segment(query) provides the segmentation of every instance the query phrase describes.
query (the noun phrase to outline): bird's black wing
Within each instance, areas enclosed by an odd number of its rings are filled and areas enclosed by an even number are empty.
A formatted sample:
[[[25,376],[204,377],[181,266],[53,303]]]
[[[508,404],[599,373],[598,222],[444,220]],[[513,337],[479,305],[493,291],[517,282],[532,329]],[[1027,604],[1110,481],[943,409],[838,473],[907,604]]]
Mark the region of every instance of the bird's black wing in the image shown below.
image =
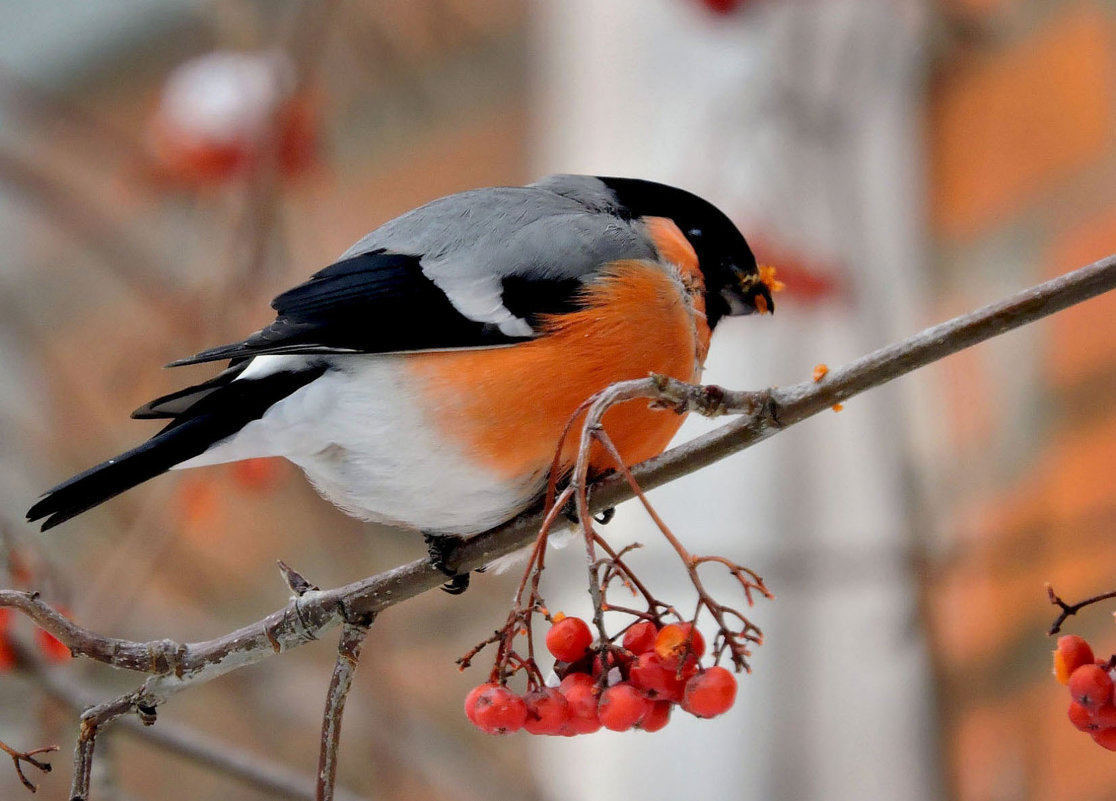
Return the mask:
[[[275,322],[240,342],[214,348],[175,362],[171,366],[271,354],[379,353],[506,346],[532,338],[503,333],[497,325],[471,320],[457,310],[442,289],[424,273],[418,256],[376,250],[340,261],[316,273],[308,281],[276,297],[271,306],[279,313]],[[504,306],[530,323],[541,315],[575,308],[582,281],[567,277],[548,278],[513,275],[503,278],[502,299]]]

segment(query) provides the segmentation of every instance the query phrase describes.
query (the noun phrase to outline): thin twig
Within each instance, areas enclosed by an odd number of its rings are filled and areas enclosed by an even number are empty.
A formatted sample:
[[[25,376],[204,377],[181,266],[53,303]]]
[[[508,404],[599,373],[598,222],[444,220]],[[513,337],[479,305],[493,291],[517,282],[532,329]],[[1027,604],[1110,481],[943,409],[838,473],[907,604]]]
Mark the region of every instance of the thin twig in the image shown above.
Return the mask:
[[[58,751],[60,746],[54,745],[37,748],[26,752],[17,750],[0,740],[0,749],[12,758],[17,775],[24,787],[32,793],[37,792],[37,786],[27,779],[23,771],[22,765],[24,762],[44,773],[49,773],[53,769],[51,764],[35,758],[38,755]]]
[[[1111,591],[1094,596],[1073,604],[1069,604],[1056,594],[1051,585],[1047,583],[1046,588],[1050,603],[1059,607],[1060,613],[1048,631],[1048,637],[1060,633],[1062,625],[1068,617],[1075,615],[1082,609],[1096,603],[1111,599],[1116,597],[1116,591]]]
[[[133,691],[98,706],[90,708],[82,715],[78,742],[75,749],[73,773],[70,796],[71,801],[88,801],[89,797],[92,768],[96,739],[102,727],[122,716],[137,710],[148,710],[153,723],[154,717],[153,708],[146,705],[140,700],[140,692]]]
[[[337,658],[328,691],[323,719],[316,792],[316,801],[333,801],[340,736],[341,723],[345,704],[358,663],[365,638],[373,621],[369,619],[343,623],[339,642]]]

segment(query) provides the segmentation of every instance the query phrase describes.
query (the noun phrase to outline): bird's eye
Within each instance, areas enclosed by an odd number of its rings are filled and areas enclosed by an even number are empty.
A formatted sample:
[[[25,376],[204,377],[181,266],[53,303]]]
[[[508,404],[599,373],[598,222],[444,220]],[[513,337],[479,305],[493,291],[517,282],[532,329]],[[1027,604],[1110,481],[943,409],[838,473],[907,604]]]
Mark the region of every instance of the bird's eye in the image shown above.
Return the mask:
[[[692,228],[687,231],[687,236],[690,238],[698,238],[702,236],[702,230],[699,228]]]

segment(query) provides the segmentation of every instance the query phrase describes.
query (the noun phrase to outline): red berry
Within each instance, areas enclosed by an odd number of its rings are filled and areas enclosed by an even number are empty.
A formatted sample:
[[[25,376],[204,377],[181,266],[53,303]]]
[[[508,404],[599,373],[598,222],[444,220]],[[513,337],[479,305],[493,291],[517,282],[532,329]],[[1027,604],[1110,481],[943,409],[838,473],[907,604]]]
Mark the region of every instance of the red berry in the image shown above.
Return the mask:
[[[1101,727],[1093,718],[1089,711],[1075,701],[1071,701],[1067,713],[1070,720],[1073,725],[1080,730],[1090,732],[1099,730]]]
[[[1066,635],[1058,639],[1056,649],[1053,653],[1054,675],[1059,682],[1064,685],[1068,684],[1070,677],[1076,668],[1094,661],[1094,655],[1087,641],[1076,635]]]
[[[715,666],[695,676],[687,682],[683,699],[681,703],[682,708],[698,717],[709,718],[719,715],[728,710],[734,703],[738,684],[732,673],[723,667]]]
[[[467,717],[474,725],[478,725],[476,717],[476,704],[477,700],[482,693],[491,688],[500,686],[494,682],[488,682],[472,689],[467,695],[464,702],[464,711]]]
[[[1092,737],[1097,744],[1109,750],[1116,751],[1116,728],[1108,728],[1092,732]]]
[[[1116,728],[1116,707],[1111,702],[1090,713],[1091,719],[1101,729]]]
[[[628,628],[624,635],[622,643],[624,648],[637,655],[645,651],[653,649],[658,632],[654,622],[647,620],[641,620]]]
[[[548,649],[557,659],[568,662],[573,662],[581,658],[592,644],[593,636],[587,624],[582,619],[575,617],[566,617],[553,625],[546,635],[546,644]]]
[[[652,702],[651,710],[644,717],[636,727],[646,732],[653,732],[658,731],[665,727],[669,721],[670,716],[673,705],[670,701],[662,700]]]
[[[647,651],[639,655],[633,663],[629,672],[630,682],[650,699],[678,702],[682,699],[687,677],[678,678],[676,668],[668,668],[654,651]]]
[[[667,624],[657,635],[654,648],[663,663],[669,667],[677,666],[687,652],[699,660],[705,651],[705,642],[700,632],[694,628],[692,623]]]
[[[1073,671],[1069,680],[1069,688],[1072,699],[1090,711],[1098,710],[1102,707],[1111,702],[1113,691],[1113,680],[1104,668],[1095,664],[1086,664],[1080,666]]]
[[[504,686],[488,687],[478,695],[474,705],[476,725],[487,733],[496,734],[508,734],[516,731],[523,727],[527,714],[526,704],[523,699]]]
[[[598,698],[594,679],[586,673],[572,673],[562,680],[558,690],[566,697],[569,710],[569,729],[574,734],[592,733],[602,728],[598,715]]]
[[[626,731],[639,723],[651,711],[653,703],[629,683],[621,682],[605,689],[600,696],[598,711],[599,720],[604,727],[613,731]]]
[[[569,721],[570,713],[567,699],[555,688],[544,688],[528,693],[524,698],[527,710],[527,714],[523,729],[532,734],[549,735],[558,734]]]

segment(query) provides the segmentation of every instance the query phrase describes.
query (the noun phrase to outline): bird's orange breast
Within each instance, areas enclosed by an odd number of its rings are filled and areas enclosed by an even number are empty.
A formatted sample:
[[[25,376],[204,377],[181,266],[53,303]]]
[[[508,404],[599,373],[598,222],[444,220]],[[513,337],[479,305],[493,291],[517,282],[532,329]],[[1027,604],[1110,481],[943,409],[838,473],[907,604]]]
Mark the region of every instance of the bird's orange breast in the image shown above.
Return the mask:
[[[623,261],[610,264],[599,279],[585,288],[585,308],[546,318],[540,338],[507,348],[418,354],[408,359],[409,370],[423,396],[424,408],[434,410],[430,424],[492,471],[516,480],[549,468],[565,425],[580,404],[611,383],[660,373],[686,381],[696,380],[709,342],[709,330],[693,296],[676,271],[650,261]],[[650,410],[646,402],[634,401],[611,409],[604,417],[605,428],[628,465],[661,453],[683,420],[673,412]],[[578,438],[574,433],[562,447],[563,466],[572,465]],[[594,452],[591,467],[598,471],[614,467],[602,448]]]

